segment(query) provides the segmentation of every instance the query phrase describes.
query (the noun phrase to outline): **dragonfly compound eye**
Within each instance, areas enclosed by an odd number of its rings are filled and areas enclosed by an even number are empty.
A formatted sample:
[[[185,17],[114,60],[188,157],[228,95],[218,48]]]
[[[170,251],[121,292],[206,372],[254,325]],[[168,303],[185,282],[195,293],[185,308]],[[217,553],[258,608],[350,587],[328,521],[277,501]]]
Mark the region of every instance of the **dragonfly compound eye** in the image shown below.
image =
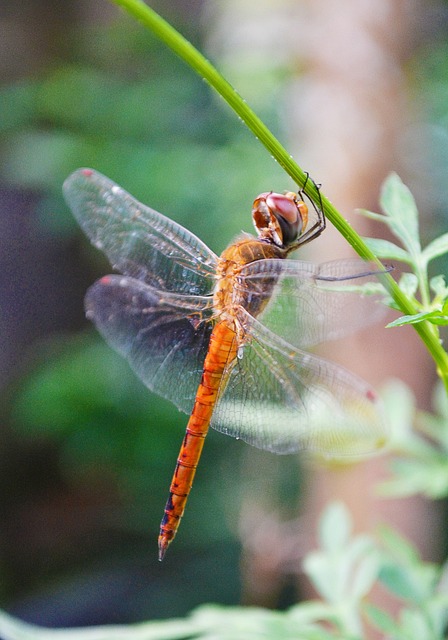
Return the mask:
[[[306,226],[308,215],[308,209],[306,205],[303,201],[297,199],[297,195],[292,192],[287,192],[283,194],[271,192],[267,192],[259,195],[254,202],[252,213],[254,224],[260,237],[269,239],[279,246],[286,247],[296,241]]]

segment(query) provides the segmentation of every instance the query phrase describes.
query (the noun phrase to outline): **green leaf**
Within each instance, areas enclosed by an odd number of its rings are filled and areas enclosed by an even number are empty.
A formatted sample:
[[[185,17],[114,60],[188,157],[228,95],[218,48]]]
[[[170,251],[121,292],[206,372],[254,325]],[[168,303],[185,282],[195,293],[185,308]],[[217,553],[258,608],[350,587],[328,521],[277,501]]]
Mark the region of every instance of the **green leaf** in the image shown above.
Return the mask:
[[[350,515],[345,505],[341,502],[332,502],[324,511],[319,523],[319,537],[322,549],[332,552],[342,550],[348,544],[352,526]]]
[[[380,571],[380,581],[388,587],[394,594],[419,606],[423,606],[435,595],[441,572],[439,566],[433,563],[422,562],[414,548],[394,530],[383,527],[380,534],[386,547],[384,563]]]
[[[417,314],[411,315],[402,316],[386,325],[387,328],[419,323],[419,322],[428,321],[438,325],[448,325],[448,317],[442,314],[442,312],[438,310],[434,310],[432,311],[424,311]]]
[[[421,640],[425,639],[436,640],[433,631],[431,628],[425,612],[408,609],[403,609],[401,612],[401,625],[400,623],[401,630],[400,637],[405,638],[408,640]]]
[[[415,546],[411,544],[408,540],[401,535],[394,529],[386,525],[379,526],[380,539],[389,552],[393,554],[400,562],[407,563],[413,563],[418,562],[419,556]]]
[[[395,634],[399,631],[399,628],[394,620],[387,612],[382,610],[375,606],[370,604],[366,604],[363,608],[373,624],[381,631],[390,635]]]
[[[418,287],[418,279],[416,275],[412,273],[403,273],[401,277],[399,282],[399,286],[402,292],[409,298],[414,297],[417,291]]]
[[[436,638],[446,638],[444,632],[446,629],[448,621],[448,593],[442,593],[443,587],[440,588],[443,583],[443,577],[438,586],[436,595],[431,598],[426,607],[433,629],[435,630]]]
[[[446,422],[440,424],[440,428],[442,428],[442,425],[448,423],[448,399],[447,395],[443,386],[440,383],[435,386],[432,402],[436,412],[441,416],[442,420],[446,420]]]
[[[360,600],[369,593],[379,573],[379,558],[377,553],[370,553],[368,556],[363,558],[359,563],[357,569],[352,575],[350,587],[350,593],[355,600]]]
[[[448,233],[446,233],[441,236],[437,238],[430,243],[423,249],[422,254],[427,263],[431,260],[444,254],[448,252]]]
[[[442,273],[438,275],[433,277],[430,281],[430,287],[433,292],[440,300],[444,300],[448,298],[448,288],[446,284],[445,277]],[[445,307],[443,307],[443,311],[445,312]],[[447,304],[448,304],[448,300],[447,300]],[[448,308],[446,311],[448,312]]]
[[[402,454],[391,461],[392,478],[384,481],[379,485],[378,490],[381,494],[394,495],[411,495],[417,493],[432,493],[446,487],[448,466],[443,455],[427,440],[409,431],[408,439],[395,443],[395,450]]]
[[[50,629],[46,627],[29,624],[0,610],[0,635],[3,640],[45,640],[51,638],[79,640],[185,640],[204,637],[207,631],[213,632],[216,626],[204,630],[204,625],[197,623],[193,615],[183,619],[175,619],[140,623],[128,625],[118,625],[86,627],[79,627],[75,629]]]
[[[382,223],[387,224],[387,220],[384,214],[379,214],[366,209],[361,208],[357,208],[355,212],[369,219],[371,219]]]
[[[380,581],[393,593],[401,598],[414,602],[419,602],[421,599],[421,594],[411,577],[406,569],[391,563],[386,563],[381,569],[379,575]]]
[[[405,325],[410,324],[416,324],[414,323],[423,321],[418,317],[422,314],[416,314],[414,315],[410,315],[402,316],[391,322],[386,325],[386,328],[391,328]]]
[[[319,600],[309,600],[298,604],[291,607],[288,612],[288,618],[296,623],[300,628],[311,623],[323,621],[333,621],[335,615],[333,606]]]
[[[386,215],[385,221],[393,233],[400,241],[408,252],[415,257],[421,253],[421,249],[419,237],[418,217],[418,213],[414,199],[409,189],[406,187],[397,174],[391,173],[382,186],[380,198],[380,204],[382,209]]]
[[[435,315],[432,317],[427,319],[433,324],[439,326],[447,326],[448,324],[448,315],[440,314],[439,314],[435,312]]]
[[[329,560],[326,554],[318,551],[314,551],[307,554],[303,562],[303,568],[306,574],[312,583],[317,592],[326,600],[332,603],[339,600],[341,593],[336,593],[335,584],[335,572],[334,568],[329,566]]]
[[[433,448],[434,453],[433,457],[423,461],[409,459],[397,459],[392,464],[392,469],[394,476],[391,480],[387,480],[382,483],[378,489],[379,495],[384,495],[398,497],[404,497],[418,494],[422,494],[435,499],[446,497],[448,490],[448,465],[444,462],[440,462],[440,454]]]
[[[188,619],[200,627],[202,633],[190,636],[201,638],[218,638],[222,640],[232,640],[236,638],[284,638],[289,636],[288,632],[289,622],[286,614],[257,607],[228,607],[212,604],[208,604],[197,607]]]
[[[363,237],[364,241],[366,244],[379,259],[395,260],[409,264],[413,263],[412,256],[405,250],[394,243],[390,242],[390,241],[377,238]]]
[[[390,379],[384,388],[381,393],[390,425],[390,446],[392,450],[402,450],[403,444],[407,444],[411,436],[411,431],[415,413],[415,402],[413,394],[409,387],[405,383],[398,379]]]

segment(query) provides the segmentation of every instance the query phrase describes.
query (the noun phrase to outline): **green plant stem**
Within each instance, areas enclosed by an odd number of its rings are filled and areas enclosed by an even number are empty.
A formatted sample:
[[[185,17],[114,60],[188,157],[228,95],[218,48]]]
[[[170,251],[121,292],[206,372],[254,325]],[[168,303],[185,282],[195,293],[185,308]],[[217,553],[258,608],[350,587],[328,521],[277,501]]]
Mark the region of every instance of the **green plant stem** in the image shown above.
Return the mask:
[[[382,265],[365,244],[361,238],[321,192],[319,192],[311,180],[307,180],[307,175],[297,164],[286,150],[230,84],[221,75],[215,68],[197,49],[158,14],[140,0],[110,0],[120,6],[150,30],[214,88],[236,113],[279,164],[300,188],[304,188],[306,195],[319,207],[321,203],[326,217],[340,232],[361,258]],[[428,323],[424,322],[413,325],[435,361],[438,372],[448,393],[448,357]],[[407,315],[413,315],[418,312],[389,274],[384,274],[382,280],[389,293],[403,313]]]

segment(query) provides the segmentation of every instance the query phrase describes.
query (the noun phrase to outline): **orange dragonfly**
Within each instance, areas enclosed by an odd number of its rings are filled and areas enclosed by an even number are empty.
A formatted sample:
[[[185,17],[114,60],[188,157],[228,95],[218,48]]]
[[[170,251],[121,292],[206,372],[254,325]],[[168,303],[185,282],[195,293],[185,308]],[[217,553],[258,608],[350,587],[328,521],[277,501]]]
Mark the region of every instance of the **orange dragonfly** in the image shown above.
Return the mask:
[[[159,536],[159,560],[163,558],[178,529],[209,427],[280,455],[307,449],[328,456],[367,453],[385,444],[386,429],[377,395],[367,383],[345,369],[305,350],[324,341],[336,339],[376,322],[382,315],[381,306],[342,285],[355,278],[357,283],[375,279],[375,273],[361,260],[333,261],[318,265],[287,258],[291,252],[319,235],[325,227],[323,212],[314,207],[315,222],[308,221],[308,208],[300,194],[266,192],[255,198],[252,215],[258,237],[243,233],[218,257],[197,237],[172,220],[142,204],[112,181],[91,169],[78,169],[64,183],[64,196],[79,223],[94,245],[108,256],[114,268],[123,275],[102,276],[86,293],[86,312],[108,343],[121,353],[149,389],[166,398],[190,416],[173,477]]]

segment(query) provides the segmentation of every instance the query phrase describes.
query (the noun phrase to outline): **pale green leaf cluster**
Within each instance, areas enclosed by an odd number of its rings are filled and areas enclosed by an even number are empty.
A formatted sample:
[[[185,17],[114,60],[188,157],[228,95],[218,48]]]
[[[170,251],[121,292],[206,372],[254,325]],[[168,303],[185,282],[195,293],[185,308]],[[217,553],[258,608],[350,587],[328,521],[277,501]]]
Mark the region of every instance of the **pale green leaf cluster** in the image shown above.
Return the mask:
[[[392,477],[381,484],[379,488],[380,493],[386,496],[403,497],[418,494],[423,494],[430,498],[437,499],[448,496],[448,399],[442,385],[437,386],[433,402],[435,413],[417,410],[411,392],[402,381],[395,380],[389,383],[383,395],[391,425],[391,437],[389,445],[394,455],[391,463]]]
[[[323,619],[334,625],[336,636],[358,638],[362,637],[363,626],[361,616],[361,603],[371,589],[377,577],[380,567],[378,553],[373,541],[369,536],[363,535],[352,537],[350,517],[343,503],[333,503],[325,511],[319,524],[319,536],[320,548],[306,556],[304,563],[304,569],[323,601],[320,605],[320,611],[316,622]],[[303,611],[316,610],[317,602],[308,602],[298,606]]]
[[[377,627],[384,635],[384,640],[443,640],[448,615],[448,570],[433,564],[422,562],[416,550],[404,539],[386,526],[380,532],[378,542],[366,535],[352,536],[352,522],[346,507],[341,503],[332,503],[325,509],[319,525],[319,548],[307,556],[304,563],[304,569],[322,599],[297,604],[284,613],[257,608],[225,607],[217,605],[206,605],[198,608],[184,619],[150,622],[126,626],[105,626],[71,629],[48,629],[28,624],[0,611],[0,636],[4,640],[263,640],[361,640],[366,637],[368,624]],[[369,602],[371,589],[378,581],[404,604],[395,618]]]
[[[368,604],[365,609],[370,619],[378,629],[384,633],[387,640],[438,640],[445,637],[444,631],[448,620],[448,592],[446,582],[448,566],[442,567],[435,564],[423,562],[419,557],[416,549],[392,529],[383,527],[380,533],[382,548],[382,558],[379,580],[396,598],[405,603],[396,619],[384,611]]]
[[[431,261],[448,253],[448,233],[443,234],[422,248],[420,238],[418,213],[415,201],[410,191],[396,174],[392,173],[384,182],[381,193],[380,202],[383,215],[360,209],[362,215],[386,225],[390,231],[398,240],[400,244],[377,238],[364,238],[365,242],[380,260],[403,262],[412,270],[403,274],[399,283],[400,288],[418,311],[414,314],[402,316],[388,325],[390,327],[421,323],[427,321],[434,325],[448,325],[448,288],[443,275],[438,275],[429,280],[428,266]]]

